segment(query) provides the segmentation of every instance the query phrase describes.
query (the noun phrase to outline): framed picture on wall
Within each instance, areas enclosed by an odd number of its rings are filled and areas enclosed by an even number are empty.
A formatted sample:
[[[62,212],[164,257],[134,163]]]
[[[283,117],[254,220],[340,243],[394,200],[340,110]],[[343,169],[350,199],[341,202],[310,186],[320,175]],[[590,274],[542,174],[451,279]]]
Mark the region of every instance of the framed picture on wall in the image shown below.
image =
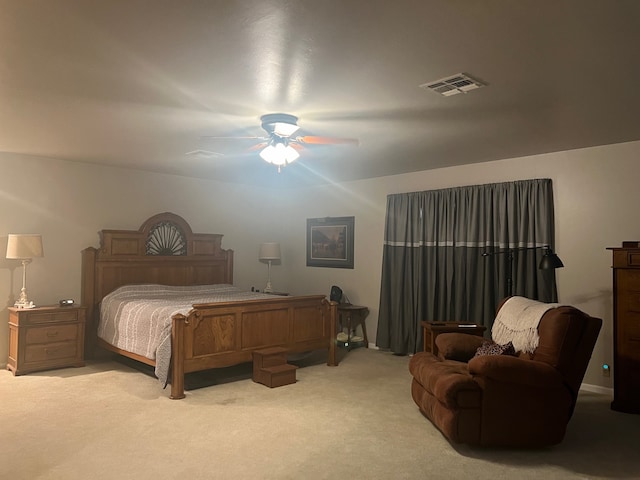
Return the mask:
[[[307,266],[354,269],[354,231],[355,217],[331,217],[307,219],[307,234],[306,238]]]

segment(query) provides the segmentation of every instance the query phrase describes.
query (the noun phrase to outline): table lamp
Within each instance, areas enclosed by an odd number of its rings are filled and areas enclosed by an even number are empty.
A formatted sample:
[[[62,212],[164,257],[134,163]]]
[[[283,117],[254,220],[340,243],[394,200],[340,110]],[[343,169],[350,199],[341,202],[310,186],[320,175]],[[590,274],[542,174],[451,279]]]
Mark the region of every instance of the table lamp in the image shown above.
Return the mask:
[[[21,292],[19,298],[13,306],[20,308],[31,308],[35,307],[32,301],[28,301],[26,286],[26,268],[33,258],[39,257],[43,257],[43,248],[41,235],[35,234],[9,234],[8,239],[6,257],[8,259],[17,259],[21,260],[23,268],[23,279]]]
[[[278,243],[264,243],[260,245],[259,256],[260,261],[268,263],[268,280],[263,292],[269,293],[273,291],[270,279],[270,271],[272,262],[276,261],[280,261],[281,257],[280,244]]]

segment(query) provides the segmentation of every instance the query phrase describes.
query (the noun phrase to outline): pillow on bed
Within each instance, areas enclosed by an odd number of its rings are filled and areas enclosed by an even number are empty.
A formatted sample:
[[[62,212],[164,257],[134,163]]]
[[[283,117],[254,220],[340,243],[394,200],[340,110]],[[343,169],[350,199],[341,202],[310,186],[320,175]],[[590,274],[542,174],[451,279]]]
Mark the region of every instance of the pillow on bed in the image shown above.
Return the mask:
[[[475,357],[487,355],[505,355],[516,356],[515,349],[511,341],[503,345],[494,342],[487,339],[477,350],[474,356]]]

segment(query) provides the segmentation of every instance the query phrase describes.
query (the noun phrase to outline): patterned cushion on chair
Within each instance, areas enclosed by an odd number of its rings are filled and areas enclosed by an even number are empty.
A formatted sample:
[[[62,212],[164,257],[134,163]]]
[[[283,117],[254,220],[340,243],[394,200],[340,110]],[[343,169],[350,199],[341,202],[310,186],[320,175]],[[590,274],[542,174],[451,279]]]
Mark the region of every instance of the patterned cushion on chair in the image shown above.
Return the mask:
[[[474,356],[475,357],[486,355],[508,355],[515,356],[516,354],[513,344],[509,342],[503,345],[496,343],[492,341],[486,340],[477,350]]]

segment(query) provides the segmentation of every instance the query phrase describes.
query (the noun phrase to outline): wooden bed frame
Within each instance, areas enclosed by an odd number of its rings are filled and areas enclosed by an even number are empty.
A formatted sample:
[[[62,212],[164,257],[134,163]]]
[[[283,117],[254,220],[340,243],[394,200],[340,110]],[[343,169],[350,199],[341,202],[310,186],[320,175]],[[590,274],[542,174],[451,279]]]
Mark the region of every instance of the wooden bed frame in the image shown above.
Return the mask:
[[[184,399],[184,377],[186,373],[234,365],[252,361],[252,351],[279,345],[293,352],[328,349],[328,366],[337,366],[335,335],[336,329],[337,302],[329,302],[324,295],[293,296],[274,296],[272,298],[235,302],[198,304],[186,315],[175,315],[172,319],[171,399]],[[84,349],[90,357],[98,346],[154,367],[155,361],[120,349],[97,337],[97,323],[99,315],[99,304],[103,297],[118,287],[130,284],[153,283],[168,285],[233,284],[233,251],[221,249],[222,234],[193,234],[187,222],[178,215],[167,212],[150,217],[137,231],[123,230],[101,230],[100,235],[100,249],[89,247],[82,252],[82,303],[87,309],[87,333]]]

